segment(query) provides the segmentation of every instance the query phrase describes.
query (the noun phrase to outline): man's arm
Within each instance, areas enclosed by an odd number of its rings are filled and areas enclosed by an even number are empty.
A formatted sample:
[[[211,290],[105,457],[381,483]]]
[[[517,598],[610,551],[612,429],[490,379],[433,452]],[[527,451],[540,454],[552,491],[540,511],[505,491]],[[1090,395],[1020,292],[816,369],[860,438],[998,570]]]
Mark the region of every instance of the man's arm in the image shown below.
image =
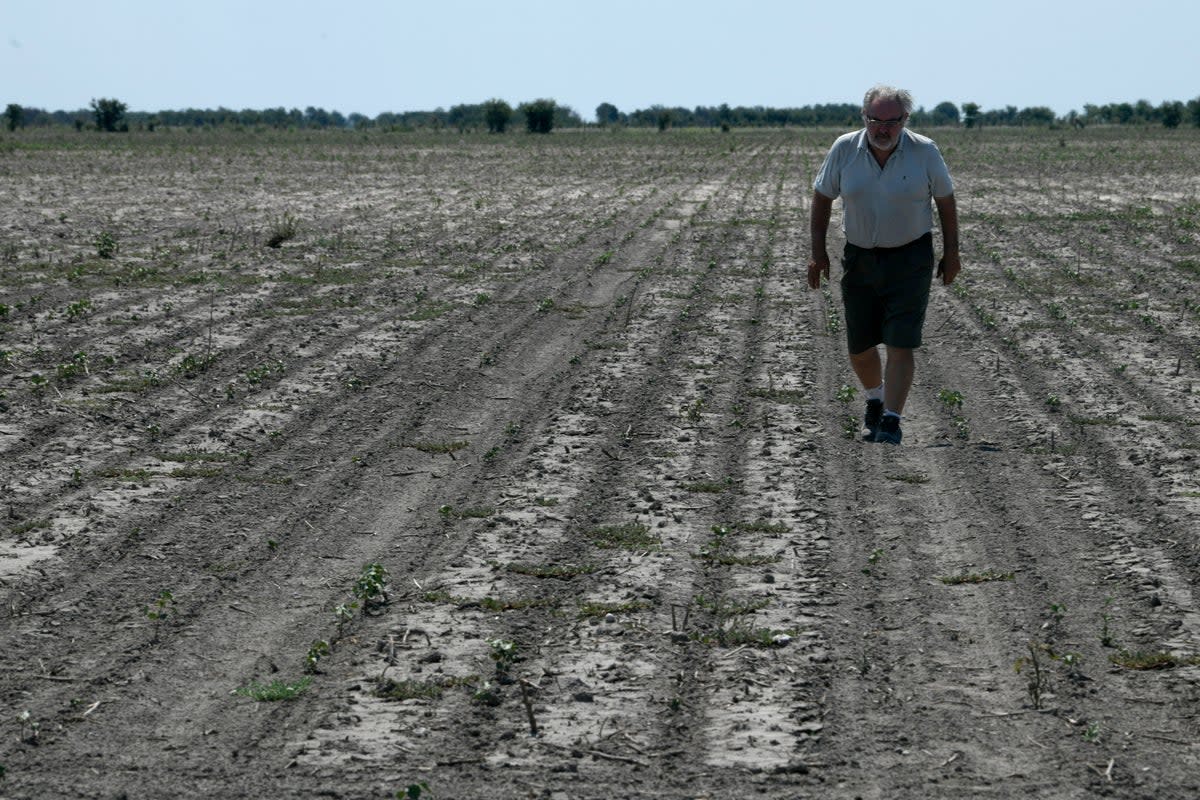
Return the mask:
[[[961,270],[956,202],[955,198],[952,194],[944,197],[935,197],[934,201],[938,211],[943,240],[943,256],[940,266],[940,272],[943,284],[949,286]]]
[[[833,199],[814,190],[812,201],[810,219],[811,253],[807,275],[809,288],[814,289],[819,287],[821,274],[828,280],[830,275],[830,263],[826,243],[827,230],[831,216]]]

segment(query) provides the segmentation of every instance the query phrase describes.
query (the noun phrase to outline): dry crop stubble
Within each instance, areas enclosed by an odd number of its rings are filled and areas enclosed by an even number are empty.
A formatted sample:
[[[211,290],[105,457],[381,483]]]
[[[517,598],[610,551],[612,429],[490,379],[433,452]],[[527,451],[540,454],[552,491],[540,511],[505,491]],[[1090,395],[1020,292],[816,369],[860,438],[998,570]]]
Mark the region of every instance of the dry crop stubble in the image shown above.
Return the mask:
[[[882,449],[840,436],[846,368],[836,287],[809,295],[803,285],[810,180],[834,132],[763,131],[484,137],[212,133],[80,138],[22,132],[2,182],[17,203],[6,208],[0,327],[6,617],[0,637],[16,669],[0,674],[0,691],[39,722],[37,746],[15,734],[0,750],[10,791],[109,796],[148,782],[221,796],[234,786],[299,797],[322,791],[385,795],[423,782],[434,795],[522,797],[527,790],[582,796],[732,793],[957,797],[969,791],[1170,795],[1195,791],[1194,727],[1197,549],[1195,306],[1197,143],[1192,132],[935,131],[959,184],[967,268],[960,293],[936,288],[902,448]],[[340,623],[333,612],[366,564],[387,568],[388,602]],[[234,690],[295,684],[317,655],[306,689],[260,704]],[[1036,711],[1014,663],[1046,652]],[[936,394],[948,386],[964,397],[956,428]],[[172,614],[158,621],[142,612],[169,585]],[[267,248],[267,230],[288,213],[295,235]],[[1012,579],[946,583],[945,576],[994,574]],[[615,545],[597,531],[644,531]],[[502,671],[494,642],[513,644]],[[119,245],[99,258],[99,232]]]

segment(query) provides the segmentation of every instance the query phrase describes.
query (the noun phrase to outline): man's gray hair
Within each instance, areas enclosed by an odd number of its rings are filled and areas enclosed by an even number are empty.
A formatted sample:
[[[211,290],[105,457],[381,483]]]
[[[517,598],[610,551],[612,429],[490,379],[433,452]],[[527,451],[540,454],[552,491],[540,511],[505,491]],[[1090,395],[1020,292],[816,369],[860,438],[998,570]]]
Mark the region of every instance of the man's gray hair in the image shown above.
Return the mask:
[[[880,99],[889,100],[901,104],[906,115],[911,114],[913,106],[913,97],[909,91],[888,85],[878,84],[869,89],[864,96],[862,111],[866,113],[871,104]]]

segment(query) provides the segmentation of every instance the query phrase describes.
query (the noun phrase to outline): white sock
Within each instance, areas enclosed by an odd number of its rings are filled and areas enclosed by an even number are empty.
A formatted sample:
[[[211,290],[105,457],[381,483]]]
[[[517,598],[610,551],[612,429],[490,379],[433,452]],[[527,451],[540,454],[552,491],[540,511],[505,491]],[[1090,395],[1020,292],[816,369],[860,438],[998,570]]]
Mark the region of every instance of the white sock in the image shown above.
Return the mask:
[[[866,389],[866,396],[867,400],[878,400],[882,401],[884,396],[884,384],[881,383],[877,388]]]

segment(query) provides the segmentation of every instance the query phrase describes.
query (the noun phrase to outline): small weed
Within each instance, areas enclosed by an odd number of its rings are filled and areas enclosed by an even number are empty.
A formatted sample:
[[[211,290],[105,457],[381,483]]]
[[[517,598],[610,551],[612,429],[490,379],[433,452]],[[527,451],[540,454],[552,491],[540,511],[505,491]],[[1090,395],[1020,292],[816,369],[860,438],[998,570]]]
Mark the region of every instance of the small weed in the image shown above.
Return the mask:
[[[762,519],[751,522],[737,522],[725,527],[731,530],[744,533],[768,533],[781,534],[789,532],[790,528],[782,521],[773,523]]]
[[[1020,657],[1014,664],[1014,669],[1017,674],[1027,672],[1027,692],[1034,709],[1041,709],[1043,696],[1049,691],[1049,675],[1042,657],[1047,654],[1048,648],[1044,645],[1030,641],[1028,645],[1029,657]]]
[[[306,676],[297,681],[288,683],[278,680],[265,684],[254,682],[235,690],[236,694],[247,697],[259,702],[274,702],[294,699],[300,696],[311,685],[312,678]]]
[[[857,395],[858,391],[856,388],[847,384],[843,384],[838,390],[835,395],[835,399],[842,403],[847,404],[853,401]]]
[[[331,651],[329,643],[324,640],[315,640],[311,645],[305,656],[304,663],[304,669],[306,673],[313,674],[320,674],[319,663],[321,659],[330,655]]]
[[[647,601],[632,600],[618,603],[586,602],[579,606],[579,618],[602,618],[610,614],[631,614],[651,608],[652,604]]]
[[[537,304],[537,311],[540,313],[547,313],[555,309],[555,301],[551,298],[544,298]]]
[[[422,781],[417,783],[411,784],[395,793],[396,800],[420,800],[425,797],[428,800],[434,800],[434,796],[427,783]]]
[[[1055,394],[1049,394],[1045,400],[1045,404],[1050,411],[1058,411],[1062,404],[1061,398]]]
[[[98,256],[103,259],[110,259],[114,257],[118,251],[119,247],[117,239],[109,231],[103,231],[97,235],[93,242]]]
[[[701,421],[703,410],[705,403],[702,397],[697,399],[681,408],[681,415],[690,422],[696,423]]]
[[[173,595],[169,590],[163,589],[151,604],[143,607],[143,615],[154,624],[154,639],[158,638],[161,626],[175,611],[175,600]]]
[[[1092,723],[1087,726],[1082,734],[1084,741],[1091,743],[1099,743],[1101,732],[1101,726],[1097,723]]]
[[[597,547],[608,549],[626,549],[642,551],[656,549],[661,543],[661,539],[649,533],[649,526],[635,522],[619,525],[605,526],[593,529],[587,533]]]
[[[22,741],[32,744],[38,744],[40,736],[40,726],[39,722],[33,719],[30,711],[25,710],[16,717],[21,729],[20,737]]]
[[[1200,666],[1200,655],[1180,656],[1164,651],[1122,651],[1110,656],[1110,661],[1114,664],[1125,669],[1140,671],[1162,670],[1171,669],[1182,666]]]
[[[67,318],[71,320],[75,320],[84,317],[94,309],[94,305],[90,299],[84,298],[67,305],[64,311]]]
[[[511,668],[519,658],[519,652],[516,643],[512,641],[497,638],[486,640],[490,650],[490,655],[495,663],[496,673],[501,674],[508,674]]]
[[[1114,599],[1110,597],[1104,601],[1104,611],[1101,617],[1102,624],[1101,629],[1100,640],[1103,647],[1114,647],[1115,644],[1110,627],[1110,623],[1113,617],[1107,612]]]
[[[885,554],[884,550],[880,548],[876,548],[872,550],[867,559],[868,565],[861,570],[864,575],[872,575],[882,560]]]
[[[361,602],[364,612],[384,605],[388,602],[386,587],[389,573],[380,563],[369,563],[364,565],[352,591],[356,599]]]
[[[492,516],[495,512],[494,508],[486,507],[469,507],[461,509],[456,509],[449,505],[442,505],[438,510],[439,514],[444,518],[450,520],[477,519],[483,519]]]
[[[1001,572],[989,569],[981,572],[966,572],[956,575],[938,577],[943,584],[951,585],[974,584],[997,581],[1012,581],[1015,577],[1015,572]]]
[[[937,395],[937,399],[948,409],[953,410],[962,409],[965,399],[962,393],[956,390],[950,390],[942,388]]]
[[[52,525],[50,519],[38,519],[17,525],[10,529],[10,534],[16,537],[18,537],[35,530],[46,529]]]
[[[285,212],[282,216],[275,219],[270,225],[267,232],[266,246],[272,248],[279,248],[285,242],[294,238],[299,233],[299,220],[289,212]]]

